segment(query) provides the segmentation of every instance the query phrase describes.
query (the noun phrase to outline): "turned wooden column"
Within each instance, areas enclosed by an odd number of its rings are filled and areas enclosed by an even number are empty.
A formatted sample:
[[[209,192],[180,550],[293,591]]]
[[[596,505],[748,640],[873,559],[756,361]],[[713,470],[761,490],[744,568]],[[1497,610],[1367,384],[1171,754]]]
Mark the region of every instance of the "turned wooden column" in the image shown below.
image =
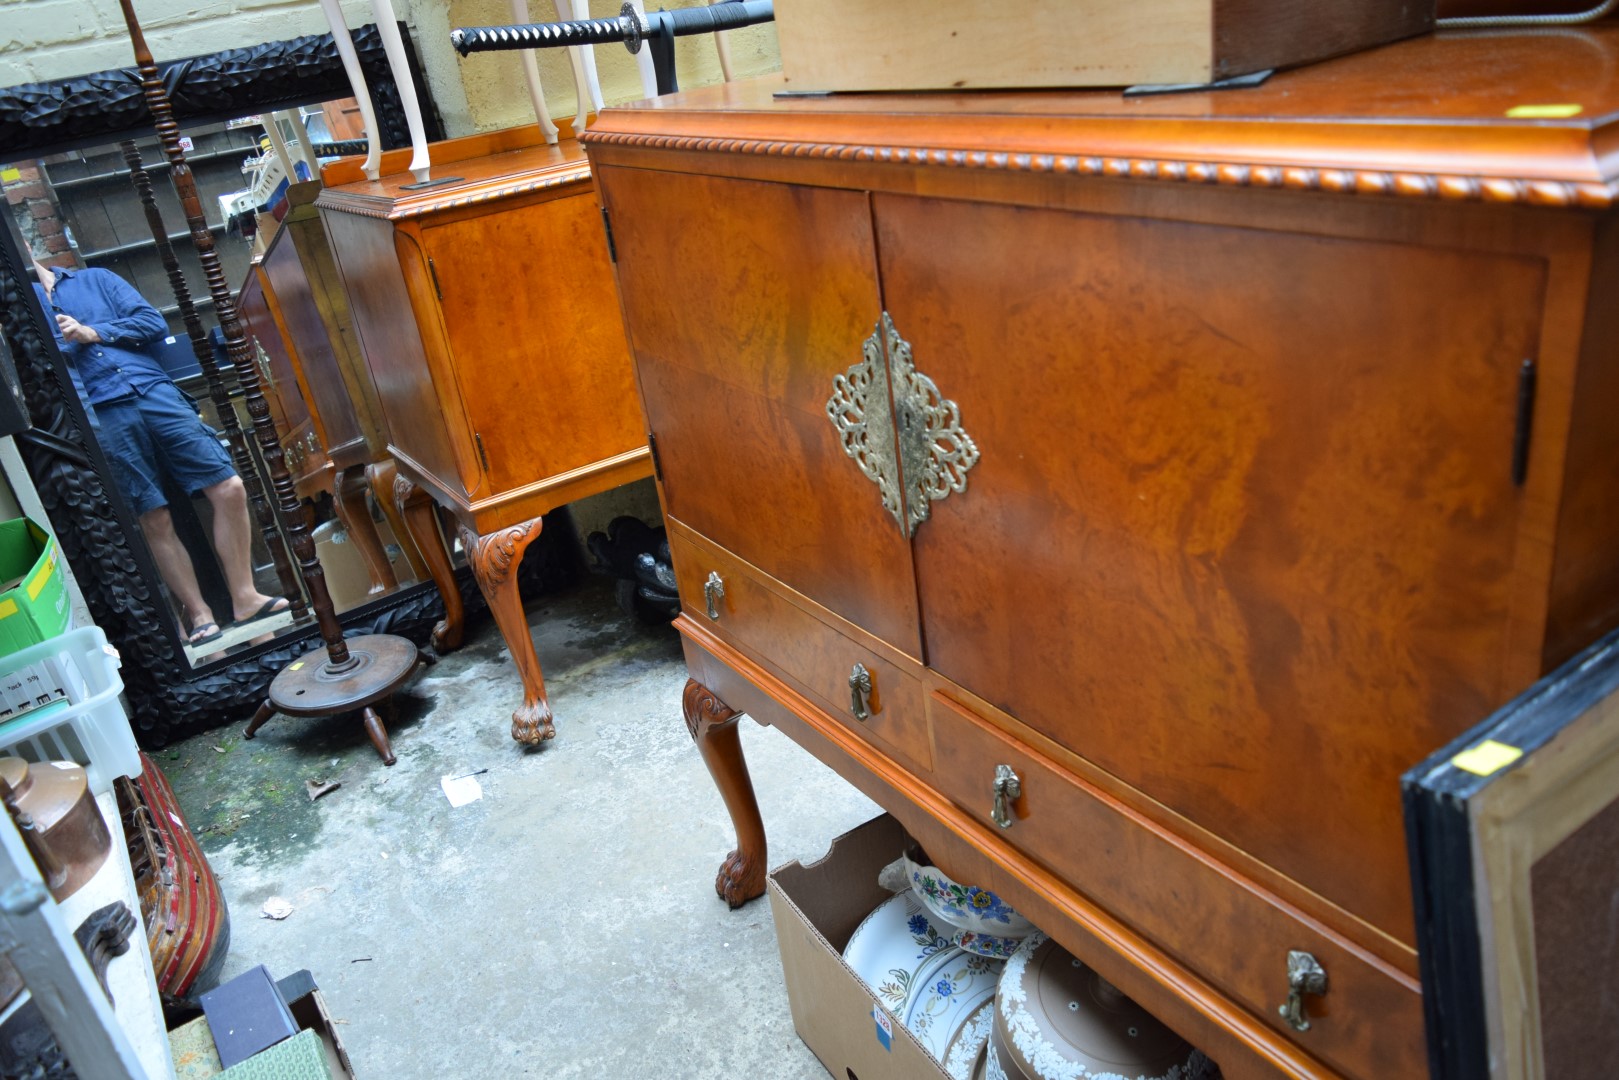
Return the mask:
[[[173,248],[139,151],[133,140],[124,140],[120,145],[179,310],[218,416],[223,427],[238,474],[242,478],[250,504],[294,618],[302,618],[308,610],[301,585],[293,569],[274,509],[266,496],[260,474],[214,356],[213,348],[205,331]]]
[[[344,663],[348,655],[315,552],[308,511],[297,499],[267,400],[264,396],[252,348],[245,334],[216,252],[213,236],[204,215],[194,178],[180,144],[180,134],[168,97],[129,0],[120,0],[134,49],[142,88],[164,153],[170,164],[170,177],[187,222],[192,243],[200,261],[230,359],[243,394],[287,534],[334,663]]]
[[[373,633],[345,641],[310,534],[308,509],[298,501],[252,355],[223,274],[189,166],[182,150],[172,108],[129,0],[120,0],[136,57],[141,83],[171,174],[216,310],[229,356],[236,369],[250,416],[309,596],[325,646],[324,656],[312,652],[291,663],[271,681],[266,698],[243,737],[251,738],[274,710],[300,717],[359,711],[367,732],[385,764],[393,764],[394,754],[374,705],[385,702],[426,658],[407,638]]]

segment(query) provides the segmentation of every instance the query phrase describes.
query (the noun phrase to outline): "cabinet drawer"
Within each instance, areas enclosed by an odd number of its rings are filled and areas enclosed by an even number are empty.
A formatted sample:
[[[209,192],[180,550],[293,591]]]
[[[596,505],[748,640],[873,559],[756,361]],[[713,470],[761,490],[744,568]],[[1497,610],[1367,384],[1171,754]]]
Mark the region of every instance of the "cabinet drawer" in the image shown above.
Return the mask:
[[[955,803],[991,827],[1007,843],[1041,861],[1077,891],[1129,923],[1309,1053],[1351,1075],[1371,1077],[1425,1076],[1421,998],[1415,982],[1174,835],[1170,834],[938,691],[925,701],[934,740],[935,786]],[[1278,1012],[1289,994],[1288,953],[1295,950],[1310,953],[1327,972],[1327,993],[1304,998],[1310,1029],[1295,1032]],[[994,826],[994,779],[999,765],[1010,766],[1020,782],[1021,795],[1009,804],[1010,827]],[[1307,799],[1301,797],[1297,828],[1313,827]]]
[[[832,627],[805,601],[734,555],[671,522],[670,541],[684,613],[802,688],[852,730],[920,771],[931,770],[931,756],[920,679]],[[862,694],[866,718],[857,718],[851,680],[858,666],[869,681],[869,691]],[[705,588],[713,575],[718,579],[718,588]]]

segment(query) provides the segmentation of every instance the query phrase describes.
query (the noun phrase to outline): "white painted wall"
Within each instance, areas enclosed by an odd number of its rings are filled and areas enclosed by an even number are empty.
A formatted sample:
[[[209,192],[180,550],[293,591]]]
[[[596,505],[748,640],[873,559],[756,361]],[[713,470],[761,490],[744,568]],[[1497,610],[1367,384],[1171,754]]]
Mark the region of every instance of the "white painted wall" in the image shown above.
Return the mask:
[[[508,0],[395,0],[395,13],[409,25],[434,99],[450,137],[533,122],[516,54],[481,54],[462,60],[450,48],[447,35],[453,26],[511,22]],[[118,0],[0,0],[0,87],[65,78],[130,65],[133,59]],[[135,0],[135,9],[155,58],[161,61],[327,31],[316,0]],[[739,78],[780,68],[773,26],[764,26],[733,32],[732,49]],[[604,96],[610,104],[642,97],[633,57],[616,45],[596,48]],[[571,117],[575,110],[571,69],[563,50],[541,52],[542,78],[553,117]],[[677,46],[681,85],[686,88],[718,81],[720,75],[711,38],[683,38]],[[345,0],[343,7],[351,27],[374,21],[368,0]],[[551,0],[531,0],[530,11],[536,21],[558,18]],[[616,15],[621,0],[592,0],[593,17]],[[702,0],[661,0],[664,7],[694,6]]]

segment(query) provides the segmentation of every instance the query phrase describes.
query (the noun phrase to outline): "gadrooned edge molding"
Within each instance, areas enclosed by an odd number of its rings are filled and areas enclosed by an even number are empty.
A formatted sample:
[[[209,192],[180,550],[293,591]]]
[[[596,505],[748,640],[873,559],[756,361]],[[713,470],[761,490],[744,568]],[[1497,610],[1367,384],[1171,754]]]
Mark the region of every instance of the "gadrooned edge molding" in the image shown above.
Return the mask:
[[[614,132],[585,131],[579,138],[584,143],[647,149],[830,159],[834,160],[1174,182],[1331,193],[1374,195],[1607,210],[1619,201],[1619,181],[1587,182],[1296,166],[1234,162],[1204,162],[1103,156],[779,141]]]

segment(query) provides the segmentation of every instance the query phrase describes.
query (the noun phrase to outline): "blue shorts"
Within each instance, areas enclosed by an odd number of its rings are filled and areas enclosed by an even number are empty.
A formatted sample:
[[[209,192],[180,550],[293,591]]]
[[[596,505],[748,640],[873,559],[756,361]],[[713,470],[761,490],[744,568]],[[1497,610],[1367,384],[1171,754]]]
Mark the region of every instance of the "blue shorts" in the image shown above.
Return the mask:
[[[119,484],[137,516],[167,505],[162,479],[165,475],[190,496],[236,475],[236,471],[216,432],[201,420],[192,402],[174,383],[165,381],[132,396],[94,405],[100,424],[100,443]]]

